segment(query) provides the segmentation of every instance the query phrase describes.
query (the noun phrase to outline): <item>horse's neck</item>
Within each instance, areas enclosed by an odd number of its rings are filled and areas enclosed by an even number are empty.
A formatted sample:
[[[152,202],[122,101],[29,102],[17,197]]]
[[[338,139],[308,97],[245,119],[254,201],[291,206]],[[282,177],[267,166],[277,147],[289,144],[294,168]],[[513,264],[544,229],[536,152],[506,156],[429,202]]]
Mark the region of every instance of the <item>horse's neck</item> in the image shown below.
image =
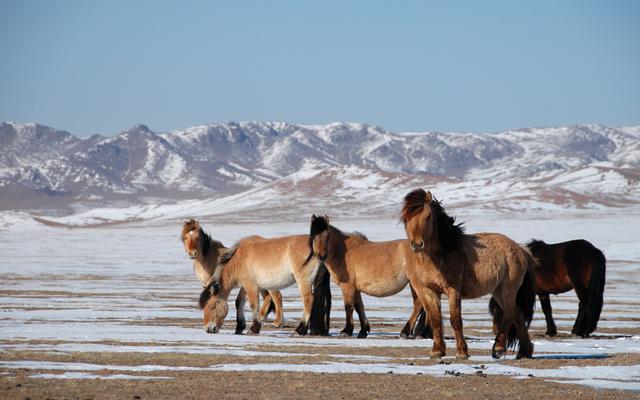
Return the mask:
[[[344,254],[348,247],[348,245],[352,243],[353,238],[334,227],[330,225],[331,233],[331,242],[330,244],[331,254],[329,258],[329,263],[337,265],[338,264],[344,262]]]
[[[237,271],[239,267],[237,263],[232,260],[225,265],[220,265],[217,270],[216,270],[212,279],[217,279],[219,283],[220,287],[220,295],[226,299],[229,295],[232,289],[238,286]]]

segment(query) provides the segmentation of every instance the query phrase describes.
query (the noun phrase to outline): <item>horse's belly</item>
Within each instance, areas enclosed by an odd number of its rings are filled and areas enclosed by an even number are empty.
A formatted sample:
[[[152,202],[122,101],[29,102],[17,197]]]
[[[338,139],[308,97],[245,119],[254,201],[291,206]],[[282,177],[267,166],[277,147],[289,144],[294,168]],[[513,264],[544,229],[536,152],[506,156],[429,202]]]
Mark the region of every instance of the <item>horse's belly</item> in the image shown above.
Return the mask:
[[[266,289],[270,290],[275,289],[282,289],[291,286],[295,281],[294,274],[290,273],[282,273],[262,274],[257,276],[257,280],[258,286],[262,289]]]
[[[356,286],[358,290],[368,295],[378,297],[385,297],[393,295],[405,288],[408,283],[408,279],[404,276],[400,276],[393,279],[379,279],[372,281],[359,282]]]

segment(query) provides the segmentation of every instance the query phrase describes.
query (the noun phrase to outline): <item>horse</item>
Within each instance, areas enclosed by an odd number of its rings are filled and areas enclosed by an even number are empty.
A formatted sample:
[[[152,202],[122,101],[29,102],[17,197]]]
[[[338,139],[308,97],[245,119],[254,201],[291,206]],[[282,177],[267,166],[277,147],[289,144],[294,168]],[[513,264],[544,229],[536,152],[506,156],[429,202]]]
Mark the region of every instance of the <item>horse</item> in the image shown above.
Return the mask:
[[[296,282],[303,302],[303,316],[294,333],[306,336],[308,329],[313,334],[327,335],[329,330],[330,296],[330,288],[325,266],[320,262],[302,265],[306,260],[308,245],[308,235],[297,235],[268,239],[258,236],[251,236],[241,240],[221,256],[219,269],[206,288],[202,291],[199,303],[204,312],[204,323],[212,332],[218,332],[228,312],[228,297],[232,289],[236,287],[244,288],[253,313],[253,322],[250,330],[250,334],[259,334],[262,322],[258,312],[259,306],[259,298],[258,293],[260,289],[273,290],[283,289]],[[310,322],[319,321],[319,327],[310,326]]]
[[[207,287],[218,267],[219,256],[228,250],[220,241],[212,239],[210,235],[203,230],[198,221],[193,219],[184,222],[180,236],[180,239],[183,243],[185,251],[193,261],[193,265],[196,276],[201,283],[203,288]],[[270,312],[275,310],[276,317],[273,325],[280,328],[283,324],[282,296],[279,291],[275,290],[270,292],[266,291],[260,291],[264,299],[264,304],[260,311],[260,315],[263,320],[267,317]],[[244,304],[246,294],[243,288],[238,293],[236,301],[236,315],[237,321],[236,330],[236,334],[242,334],[246,326],[242,305]]]
[[[603,304],[603,295],[605,283],[606,265],[606,260],[603,252],[585,240],[575,240],[552,244],[548,244],[540,240],[531,240],[527,245],[538,263],[534,270],[535,274],[536,292],[539,298],[545,316],[547,328],[546,334],[554,337],[557,333],[557,329],[553,318],[549,295],[563,293],[574,288],[579,300],[579,306],[577,318],[572,329],[572,334],[585,338],[596,330]]]
[[[447,214],[439,201],[422,189],[416,189],[405,195],[401,216],[409,242],[410,249],[421,256],[419,262],[408,264],[407,276],[428,314],[433,330],[433,345],[430,356],[437,359],[445,355],[446,350],[443,335],[440,298],[443,293],[448,296],[450,319],[456,342],[456,358],[468,359],[468,348],[464,338],[461,313],[461,298],[475,298],[491,293],[501,313],[501,318],[498,322],[498,330],[492,350],[492,357],[499,358],[506,353],[507,348],[518,346],[517,358],[532,358],[533,345],[528,334],[528,327],[532,319],[535,302],[533,271],[534,258],[512,240],[502,234],[494,233],[465,234],[461,223],[456,224],[455,219]]]
[[[309,252],[305,265],[315,256],[325,264],[332,278],[342,291],[346,316],[346,324],[339,337],[350,337],[353,333],[353,310],[357,312],[361,328],[357,338],[366,338],[371,329],[366,315],[361,293],[379,297],[386,297],[396,294],[406,287],[409,282],[406,276],[405,266],[409,259],[417,257],[409,250],[407,239],[381,242],[371,242],[361,232],[345,233],[330,224],[329,217],[312,215],[308,242]],[[409,335],[422,306],[414,294],[414,310],[401,334],[405,337]]]

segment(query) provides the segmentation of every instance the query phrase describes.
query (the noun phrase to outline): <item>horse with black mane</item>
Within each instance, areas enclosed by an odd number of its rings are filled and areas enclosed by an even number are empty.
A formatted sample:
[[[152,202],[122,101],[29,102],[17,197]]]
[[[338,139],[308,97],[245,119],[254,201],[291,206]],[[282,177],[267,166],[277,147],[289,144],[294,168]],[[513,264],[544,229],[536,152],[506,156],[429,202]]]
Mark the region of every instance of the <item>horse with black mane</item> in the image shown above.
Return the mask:
[[[260,305],[259,290],[278,290],[297,283],[303,303],[303,316],[295,332],[300,335],[305,335],[309,329],[312,334],[327,335],[329,330],[330,296],[329,276],[323,263],[319,262],[304,264],[308,254],[308,235],[295,235],[268,239],[258,236],[251,236],[241,240],[221,256],[220,265],[207,287],[202,291],[199,304],[204,311],[204,325],[214,332],[218,331],[228,312],[228,296],[233,288],[240,287],[245,290],[253,313],[253,323],[250,329],[251,334],[259,333],[262,321],[258,311]]]
[[[507,348],[519,344],[517,358],[532,358],[533,346],[527,331],[533,315],[535,296],[533,277],[533,258],[529,252],[504,235],[492,233],[465,234],[461,224],[456,224],[455,219],[447,214],[438,200],[422,189],[416,189],[405,196],[401,217],[409,242],[410,249],[420,255],[420,262],[408,265],[407,276],[428,314],[433,330],[433,346],[430,357],[439,358],[445,355],[445,344],[443,336],[440,298],[443,293],[448,297],[450,321],[454,331],[456,343],[456,358],[468,358],[468,350],[462,329],[461,298],[475,298],[491,293],[501,316],[497,326],[498,330],[492,350],[492,356],[497,359],[504,354]]]
[[[606,267],[606,259],[603,252],[585,240],[574,240],[552,244],[547,244],[541,240],[531,240],[527,245],[536,259],[538,264],[534,267],[535,274],[536,292],[540,300],[545,317],[547,326],[546,334],[554,337],[557,333],[557,329],[553,318],[549,295],[562,293],[574,289],[579,300],[579,306],[577,318],[572,329],[572,334],[582,337],[587,337],[596,330],[603,304],[603,295],[605,283]]]

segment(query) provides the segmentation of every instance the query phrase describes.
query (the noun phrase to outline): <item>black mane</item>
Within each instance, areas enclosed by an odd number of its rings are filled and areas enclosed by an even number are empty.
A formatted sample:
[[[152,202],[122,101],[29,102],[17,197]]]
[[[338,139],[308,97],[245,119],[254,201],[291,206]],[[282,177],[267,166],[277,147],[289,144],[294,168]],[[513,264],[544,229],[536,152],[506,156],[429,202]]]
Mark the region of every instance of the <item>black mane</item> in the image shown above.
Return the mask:
[[[530,249],[538,248],[544,246],[546,246],[546,244],[544,241],[537,239],[532,239],[527,243],[527,247]]]
[[[438,233],[441,245],[445,252],[451,251],[457,249],[461,244],[465,229],[462,223],[455,224],[455,217],[449,216],[445,211],[441,204],[441,202],[434,198],[431,202],[431,207],[436,216],[438,228]]]

